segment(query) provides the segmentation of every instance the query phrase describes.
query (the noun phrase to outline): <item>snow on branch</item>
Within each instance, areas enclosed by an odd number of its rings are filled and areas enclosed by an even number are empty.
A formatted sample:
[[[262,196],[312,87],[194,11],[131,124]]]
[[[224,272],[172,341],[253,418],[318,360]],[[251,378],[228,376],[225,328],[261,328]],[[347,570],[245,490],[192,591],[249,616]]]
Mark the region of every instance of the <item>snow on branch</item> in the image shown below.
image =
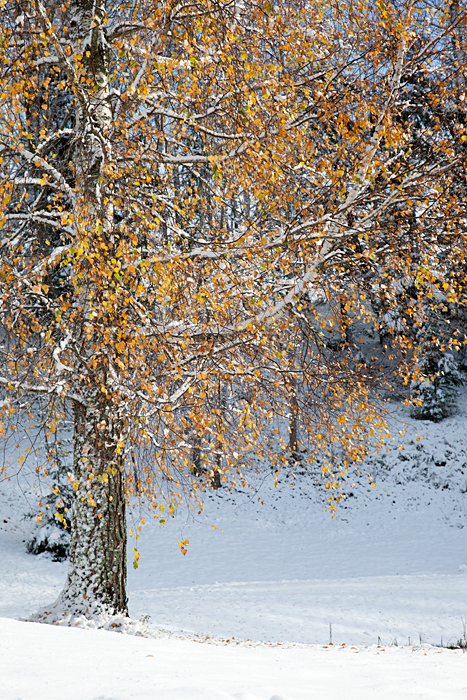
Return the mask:
[[[12,145],[0,140],[5,150],[20,155],[28,162],[44,170],[47,174],[51,175],[55,183],[61,188],[63,192],[67,194],[71,201],[75,204],[75,199],[73,191],[66,181],[62,174],[45,159],[19,145]],[[45,185],[46,181],[40,184]]]

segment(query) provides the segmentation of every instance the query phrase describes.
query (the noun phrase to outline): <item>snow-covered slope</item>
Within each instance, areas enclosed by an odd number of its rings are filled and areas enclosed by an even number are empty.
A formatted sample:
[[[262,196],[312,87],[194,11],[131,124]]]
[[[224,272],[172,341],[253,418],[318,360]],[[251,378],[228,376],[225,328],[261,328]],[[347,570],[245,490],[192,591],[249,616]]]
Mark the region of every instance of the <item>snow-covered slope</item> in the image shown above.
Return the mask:
[[[347,497],[332,520],[308,477],[302,475],[294,481],[283,476],[277,489],[267,479],[256,494],[217,492],[207,498],[204,514],[194,517],[180,513],[163,528],[153,522],[144,527],[139,542],[140,568],[132,569],[132,539],[129,548],[129,592],[131,616],[144,619],[149,636],[166,629],[168,636],[144,641],[111,634],[117,672],[108,659],[95,669],[95,690],[68,697],[99,698],[227,698],[269,700],[275,693],[293,699],[342,697],[343,688],[356,687],[355,695],[345,694],[349,700],[374,697],[376,688],[380,697],[466,698],[465,656],[449,651],[386,648],[384,652],[373,647],[376,643],[406,645],[453,643],[465,636],[467,609],[467,397],[461,395],[458,414],[437,425],[411,420],[403,407],[390,416],[392,436],[381,453],[373,456],[345,486]],[[27,555],[22,541],[33,524],[22,515],[34,505],[33,478],[25,473],[0,486],[0,617],[21,619],[55,599],[65,579],[67,563],[54,563],[45,555]],[[3,620],[3,641],[30,646],[31,664],[46,669],[49,635],[73,635],[53,642],[61,675],[72,674],[67,661],[91,648],[96,660],[109,637],[109,632],[60,630]],[[21,689],[27,681],[8,675],[12,690],[6,699],[41,697]],[[190,540],[186,557],[181,556],[178,540]],[[151,678],[164,690],[150,696]],[[134,686],[125,674],[134,664]],[[323,649],[332,634],[334,649]],[[59,697],[51,684],[47,698]],[[370,472],[377,486],[372,488],[366,473]],[[337,651],[336,645],[346,643],[346,651]],[[98,683],[108,677],[108,690]],[[119,663],[120,655],[133,661]],[[120,683],[129,692],[120,694]]]
[[[463,621],[467,618],[467,454],[467,426],[463,398],[457,415],[438,424],[410,420],[404,407],[391,416],[392,436],[382,453],[373,456],[357,475],[348,474],[347,497],[332,520],[321,499],[304,476],[294,481],[284,477],[277,490],[267,481],[258,493],[265,505],[258,504],[257,496],[231,495],[221,492],[207,499],[204,521],[188,519],[182,528],[179,517],[163,528],[146,527],[138,544],[141,555],[139,570],[130,572],[131,608],[135,616],[150,614],[153,622],[200,633],[232,635],[237,637],[317,643],[328,642],[331,623],[334,641],[350,643],[408,643],[408,639],[443,645],[460,638],[464,632]],[[181,557],[176,543],[181,539],[191,541],[186,557]],[[372,488],[366,472],[371,472],[377,487]]]

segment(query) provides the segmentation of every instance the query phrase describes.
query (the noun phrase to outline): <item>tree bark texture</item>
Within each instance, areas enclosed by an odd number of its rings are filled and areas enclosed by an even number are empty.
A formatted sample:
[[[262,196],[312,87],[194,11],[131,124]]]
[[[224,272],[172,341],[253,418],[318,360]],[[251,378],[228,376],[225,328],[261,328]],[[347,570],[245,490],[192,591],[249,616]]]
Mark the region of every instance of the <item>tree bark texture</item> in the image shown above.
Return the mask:
[[[83,313],[78,320],[75,336],[81,338],[81,356],[87,365],[89,383],[81,388],[83,400],[75,403],[74,469],[73,484],[75,496],[72,512],[72,529],[68,578],[60,598],[63,608],[74,615],[83,613],[87,617],[104,612],[112,614],[127,614],[126,577],[126,528],[123,456],[121,452],[122,424],[116,413],[118,409],[105,397],[111,392],[107,359],[104,354],[96,365],[92,339],[83,332],[83,321],[92,318],[91,307],[104,293],[89,276],[87,285],[83,285],[76,298]],[[75,0],[70,8],[71,28],[77,52],[83,52],[89,76],[95,87],[87,105],[78,99],[76,117],[77,146],[74,153],[77,181],[86,210],[90,229],[98,230],[99,220],[102,225],[101,240],[98,236],[94,242],[97,251],[104,240],[108,251],[113,250],[113,211],[111,202],[102,195],[100,184],[105,163],[111,159],[111,147],[108,135],[111,128],[111,114],[108,102],[108,61],[104,31],[105,1]],[[112,324],[110,316],[105,323]]]
[[[119,454],[114,429],[108,416],[99,415],[98,411],[76,405],[75,410],[74,469],[74,481],[75,497],[72,512],[73,527],[72,532],[68,577],[60,599],[63,609],[74,615],[83,614],[88,617],[104,612],[112,614],[127,614],[126,579],[126,527],[123,458]]]

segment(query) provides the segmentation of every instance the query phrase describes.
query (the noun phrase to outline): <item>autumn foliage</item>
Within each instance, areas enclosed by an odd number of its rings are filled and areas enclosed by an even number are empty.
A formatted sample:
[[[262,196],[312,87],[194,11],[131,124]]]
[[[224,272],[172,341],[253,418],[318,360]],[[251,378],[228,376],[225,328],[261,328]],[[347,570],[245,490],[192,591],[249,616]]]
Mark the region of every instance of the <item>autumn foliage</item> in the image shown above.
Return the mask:
[[[89,601],[77,603],[79,585],[111,610],[125,610],[125,497],[135,492],[152,504],[155,518],[165,518],[159,505],[173,512],[186,493],[194,495],[206,485],[245,483],[259,456],[277,469],[297,460],[301,447],[308,447],[306,460],[333,496],[342,477],[386,431],[376,395],[382,381],[381,358],[355,355],[363,327],[379,331],[400,306],[400,280],[410,280],[409,300],[388,333],[398,342],[402,369],[416,358],[421,341],[414,329],[427,312],[426,300],[443,290],[450,304],[463,306],[464,292],[465,144],[465,12],[455,3],[342,1],[308,2],[125,2],[3,2],[1,21],[0,128],[0,314],[4,345],[1,360],[4,417],[37,401],[55,416],[71,405],[75,418],[73,571],[80,571],[77,584],[70,573],[68,609],[89,611]],[[97,539],[120,554],[96,579],[87,574],[86,563],[100,548],[81,534],[80,518],[116,532],[114,540]],[[464,339],[459,329],[450,339],[451,347]],[[278,430],[287,421],[290,439]]]

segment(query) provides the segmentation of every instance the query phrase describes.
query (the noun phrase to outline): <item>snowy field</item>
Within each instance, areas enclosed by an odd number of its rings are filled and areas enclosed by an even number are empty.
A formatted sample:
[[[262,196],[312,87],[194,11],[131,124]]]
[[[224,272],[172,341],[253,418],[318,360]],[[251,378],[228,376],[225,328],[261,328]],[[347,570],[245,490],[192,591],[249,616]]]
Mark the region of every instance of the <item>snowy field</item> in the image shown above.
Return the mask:
[[[172,639],[143,639],[96,630],[64,629],[3,619],[0,628],[0,653],[2,661],[2,698],[45,700],[64,698],[68,700],[134,700],[374,700],[382,698],[402,700],[429,698],[442,700],[465,699],[467,692],[466,656],[457,651],[387,647],[327,647],[313,646],[290,648],[198,644],[192,641]]]
[[[33,524],[23,516],[34,505],[33,480],[24,469],[19,478],[0,484],[0,698],[7,700],[74,700],[125,700],[129,698],[164,700],[346,700],[467,699],[467,654],[444,648],[465,637],[467,620],[467,436],[466,394],[461,396],[459,414],[437,425],[408,419],[405,408],[392,417],[393,436],[382,454],[375,455],[359,476],[349,475],[346,499],[333,520],[307,478],[283,479],[276,490],[266,481],[258,492],[265,505],[258,504],[256,495],[220,491],[207,498],[205,513],[195,518],[180,513],[163,528],[155,524],[146,525],[137,546],[141,554],[139,570],[131,568],[134,539],[129,542],[129,585],[130,615],[141,620],[142,637],[91,629],[64,629],[18,621],[56,599],[66,576],[66,564],[26,554],[23,541]],[[186,557],[181,556],[178,540],[190,540]],[[368,470],[377,484],[374,490],[368,482]]]

